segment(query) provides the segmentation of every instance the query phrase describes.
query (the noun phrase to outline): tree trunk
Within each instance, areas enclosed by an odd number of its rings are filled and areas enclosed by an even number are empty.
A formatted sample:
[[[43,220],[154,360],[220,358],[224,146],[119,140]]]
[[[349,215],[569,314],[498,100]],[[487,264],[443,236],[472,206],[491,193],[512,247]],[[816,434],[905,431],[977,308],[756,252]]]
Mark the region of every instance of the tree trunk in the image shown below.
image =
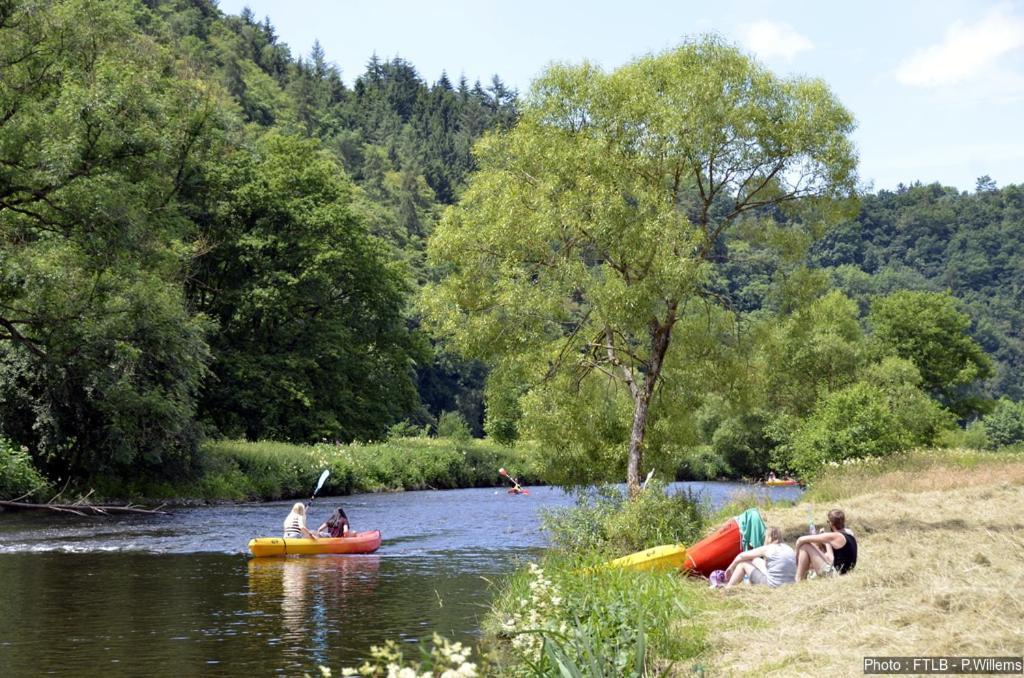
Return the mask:
[[[634,414],[627,459],[627,488],[631,499],[640,492],[640,481],[646,431],[650,404],[670,341],[672,328],[674,324],[676,306],[674,303],[669,305],[666,321],[663,325],[653,319],[650,326],[651,340],[651,358],[642,384],[636,391],[634,397]]]
[[[630,498],[636,497],[640,490],[640,479],[642,459],[648,412],[649,400],[642,392],[635,401],[634,417],[629,444],[627,467],[627,486]]]

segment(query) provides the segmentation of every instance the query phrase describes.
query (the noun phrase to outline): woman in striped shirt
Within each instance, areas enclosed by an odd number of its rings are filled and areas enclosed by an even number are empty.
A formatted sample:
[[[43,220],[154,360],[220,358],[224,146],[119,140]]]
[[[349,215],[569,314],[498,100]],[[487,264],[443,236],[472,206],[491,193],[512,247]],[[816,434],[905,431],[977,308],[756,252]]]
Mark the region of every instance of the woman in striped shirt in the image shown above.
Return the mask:
[[[306,525],[306,510],[303,503],[297,502],[293,506],[291,511],[284,521],[283,524],[285,538],[307,538],[316,539],[316,535],[309,530]]]

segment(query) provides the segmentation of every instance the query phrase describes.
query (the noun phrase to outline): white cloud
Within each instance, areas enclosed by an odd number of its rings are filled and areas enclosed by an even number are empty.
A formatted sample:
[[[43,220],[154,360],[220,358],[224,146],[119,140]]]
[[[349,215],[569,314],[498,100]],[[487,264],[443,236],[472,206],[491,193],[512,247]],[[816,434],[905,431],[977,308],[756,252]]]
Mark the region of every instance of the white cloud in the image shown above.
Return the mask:
[[[976,23],[970,24],[958,20],[948,29],[942,42],[930,46],[916,53],[901,63],[895,73],[897,79],[907,85],[923,87],[935,87],[961,83],[990,73],[998,58],[1009,53],[1024,48],[1024,17],[1012,14],[1005,5],[992,10]]]
[[[799,53],[813,48],[812,42],[805,36],[797,32],[793,27],[786,23],[763,20],[752,23],[742,30],[741,39],[744,46],[761,58],[767,60],[779,57],[789,62]]]

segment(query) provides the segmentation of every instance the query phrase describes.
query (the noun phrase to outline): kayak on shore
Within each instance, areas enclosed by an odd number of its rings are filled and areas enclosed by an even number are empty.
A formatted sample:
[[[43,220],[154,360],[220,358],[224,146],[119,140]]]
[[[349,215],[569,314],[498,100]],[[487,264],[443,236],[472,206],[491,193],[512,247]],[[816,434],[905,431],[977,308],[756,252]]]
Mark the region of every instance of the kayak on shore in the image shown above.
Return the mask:
[[[687,550],[686,546],[682,544],[657,546],[616,559],[607,563],[602,567],[617,568],[626,568],[638,571],[656,571],[670,569],[678,570],[683,568]]]
[[[293,555],[354,554],[372,553],[381,546],[381,534],[379,530],[349,533],[349,536],[338,538],[320,538],[316,539],[298,538],[265,537],[250,539],[248,547],[254,557],[263,557]]]
[[[749,509],[742,514],[727,521],[706,537],[688,547],[681,544],[656,546],[609,562],[604,567],[620,567],[639,570],[676,569],[708,577],[715,570],[727,568],[744,547],[760,546],[763,541],[764,523],[756,509]],[[761,532],[756,538],[755,532]]]
[[[741,547],[740,529],[735,519],[730,519],[713,533],[689,547],[682,544],[657,546],[610,561],[603,567],[632,569],[638,571],[667,570],[672,569],[692,572],[707,576],[713,571],[726,568],[740,551]]]

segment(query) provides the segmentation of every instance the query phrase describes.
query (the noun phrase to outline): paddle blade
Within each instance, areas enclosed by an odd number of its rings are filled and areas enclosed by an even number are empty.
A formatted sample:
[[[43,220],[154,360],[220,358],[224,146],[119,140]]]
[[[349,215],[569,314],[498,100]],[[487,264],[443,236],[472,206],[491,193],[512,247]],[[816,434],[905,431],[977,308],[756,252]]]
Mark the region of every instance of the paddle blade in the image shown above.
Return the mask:
[[[314,495],[319,492],[322,487],[328,478],[330,474],[329,470],[324,470],[320,476],[318,482],[314,491]]]
[[[500,468],[499,471],[499,475],[503,476],[504,477],[508,477],[508,473],[506,469],[504,468]]]

